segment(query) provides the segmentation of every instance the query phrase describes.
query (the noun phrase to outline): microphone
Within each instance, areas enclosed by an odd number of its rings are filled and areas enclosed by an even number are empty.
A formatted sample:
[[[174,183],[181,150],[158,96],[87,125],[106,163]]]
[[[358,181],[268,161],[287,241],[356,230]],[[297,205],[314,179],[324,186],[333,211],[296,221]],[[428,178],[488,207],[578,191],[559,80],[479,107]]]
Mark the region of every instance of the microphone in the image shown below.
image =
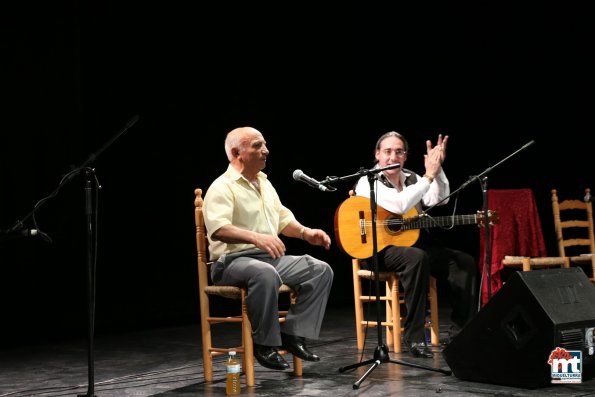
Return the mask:
[[[329,188],[325,186],[320,182],[308,176],[301,171],[303,170],[298,169],[293,172],[293,179],[297,181],[303,182],[314,188],[316,188],[324,192],[329,190]]]
[[[19,229],[15,230],[0,230],[0,240],[16,238],[24,238],[38,235],[39,231],[36,229]]]

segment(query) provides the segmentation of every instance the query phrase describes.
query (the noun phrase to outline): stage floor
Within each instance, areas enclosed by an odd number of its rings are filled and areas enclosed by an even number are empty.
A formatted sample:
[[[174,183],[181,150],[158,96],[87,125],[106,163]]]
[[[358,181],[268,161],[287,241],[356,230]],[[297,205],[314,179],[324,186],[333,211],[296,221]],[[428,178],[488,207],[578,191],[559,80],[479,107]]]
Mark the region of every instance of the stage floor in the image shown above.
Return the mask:
[[[94,378],[96,397],[157,396],[225,396],[224,358],[217,358],[215,365],[215,382],[204,383],[202,366],[200,328],[198,324],[180,327],[145,330],[139,332],[96,336],[94,340],[93,358],[90,366],[87,339],[40,345],[36,343],[10,348],[3,348],[0,354],[0,397],[47,396],[64,396],[87,395],[89,379]],[[548,385],[538,389],[527,389],[464,381],[441,372],[392,362],[380,363],[354,390],[354,385],[372,365],[365,365],[341,373],[339,369],[371,358],[378,343],[378,335],[375,329],[369,331],[365,354],[357,353],[353,308],[329,308],[319,340],[309,342],[310,349],[322,357],[319,363],[303,362],[303,377],[294,377],[291,371],[273,371],[256,364],[256,386],[246,388],[242,377],[242,396],[320,396],[324,395],[377,397],[382,396],[432,396],[438,394],[445,396],[468,396],[489,395],[512,396],[595,396],[595,380],[585,378],[581,384]],[[451,370],[436,347],[434,359],[415,359],[407,353],[389,353],[390,358],[404,363],[411,363],[442,370]],[[230,340],[236,338],[235,332],[231,330],[221,336]],[[446,336],[444,319],[441,326],[441,337]]]

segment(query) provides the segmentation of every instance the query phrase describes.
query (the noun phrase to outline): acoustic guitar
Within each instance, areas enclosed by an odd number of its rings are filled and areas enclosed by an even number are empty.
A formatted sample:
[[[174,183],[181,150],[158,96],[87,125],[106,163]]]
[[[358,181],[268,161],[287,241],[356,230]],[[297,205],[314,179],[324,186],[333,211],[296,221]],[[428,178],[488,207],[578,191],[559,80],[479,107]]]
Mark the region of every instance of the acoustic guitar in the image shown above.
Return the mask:
[[[419,215],[415,207],[402,216],[390,212],[377,205],[377,218],[376,222],[377,238],[377,246],[378,252],[389,245],[404,246],[411,246],[418,240],[421,228],[443,227],[447,228],[457,225],[472,225],[485,226],[486,218],[483,211],[479,211],[475,214],[432,217],[426,214]],[[369,197],[352,196],[340,204],[335,213],[334,225],[336,238],[339,248],[352,257],[361,259],[373,256],[372,221]],[[488,211],[487,221],[492,225],[500,222],[496,211]]]

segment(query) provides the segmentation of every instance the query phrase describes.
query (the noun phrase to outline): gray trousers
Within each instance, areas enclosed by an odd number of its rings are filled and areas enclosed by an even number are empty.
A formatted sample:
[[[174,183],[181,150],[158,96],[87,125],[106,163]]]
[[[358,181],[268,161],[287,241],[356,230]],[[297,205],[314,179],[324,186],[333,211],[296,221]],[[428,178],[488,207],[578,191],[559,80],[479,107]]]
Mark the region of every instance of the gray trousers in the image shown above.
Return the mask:
[[[246,303],[249,317],[252,324],[252,334],[254,343],[269,346],[281,346],[280,332],[312,339],[318,338],[334,276],[333,270],[328,264],[309,255],[296,256],[286,255],[275,260],[262,251],[256,249],[225,255],[213,264],[211,271],[213,282],[217,285],[231,285],[247,287]],[[296,303],[290,306],[285,322],[281,326],[279,322],[278,291],[283,282],[294,288],[297,295]]]

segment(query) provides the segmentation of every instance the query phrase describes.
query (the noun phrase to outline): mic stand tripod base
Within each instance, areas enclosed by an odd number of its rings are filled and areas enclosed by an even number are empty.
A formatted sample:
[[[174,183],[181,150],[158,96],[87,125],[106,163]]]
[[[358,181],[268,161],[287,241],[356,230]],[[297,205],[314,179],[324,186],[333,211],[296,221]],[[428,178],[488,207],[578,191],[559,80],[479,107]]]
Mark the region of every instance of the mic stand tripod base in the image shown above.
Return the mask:
[[[385,344],[383,344],[376,347],[374,353],[374,358],[339,368],[339,372],[343,373],[348,370],[360,367],[365,365],[372,364],[360,379],[353,384],[353,389],[359,389],[361,384],[371,373],[375,369],[382,363],[386,363],[388,362],[412,367],[422,369],[429,370],[442,373],[446,375],[451,375],[452,371],[415,364],[393,359],[390,358],[388,348]]]

